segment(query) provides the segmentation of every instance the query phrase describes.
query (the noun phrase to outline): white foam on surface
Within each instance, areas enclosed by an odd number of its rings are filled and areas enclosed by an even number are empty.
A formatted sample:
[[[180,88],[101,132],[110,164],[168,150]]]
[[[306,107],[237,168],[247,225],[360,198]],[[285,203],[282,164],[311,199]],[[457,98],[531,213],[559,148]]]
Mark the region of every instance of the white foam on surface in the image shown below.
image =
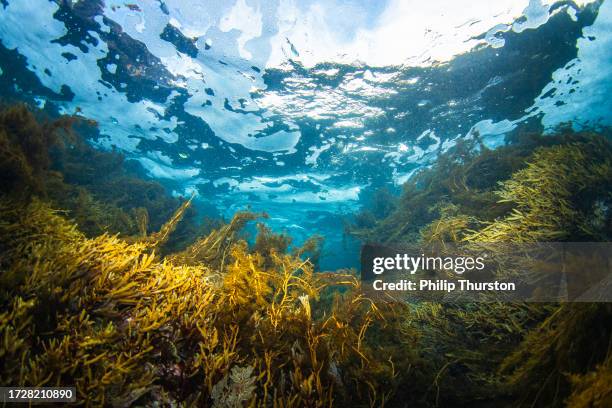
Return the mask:
[[[140,138],[154,139],[158,137],[169,142],[174,142],[178,137],[174,132],[176,122],[159,119],[166,108],[147,100],[130,103],[125,95],[102,85],[98,80],[101,74],[96,61],[109,53],[106,44],[93,32],[88,33],[99,41],[97,47],[88,44],[89,51],[85,53],[78,48],[71,45],[64,46],[51,42],[67,33],[63,23],[52,17],[58,7],[54,2],[11,2],[0,14],[0,37],[7,48],[16,49],[27,58],[28,68],[34,72],[46,87],[56,92],[60,92],[63,85],[67,85],[75,94],[74,100],[69,102],[57,102],[67,114],[79,111],[82,115],[98,122],[101,134],[108,137],[98,143],[105,147],[115,146],[128,151],[134,151]],[[67,62],[61,54],[68,51],[78,57]],[[26,30],[21,29],[22,21],[37,21]],[[102,96],[102,101],[98,101],[98,94]],[[52,75],[44,74],[47,69]]]
[[[595,23],[583,30],[583,37],[578,40],[578,57],[553,73],[553,80],[544,88],[534,104],[538,111],[543,113],[542,124],[548,129],[552,129],[560,123],[571,122],[576,129],[589,125],[612,126],[612,104],[609,99],[612,89],[612,2],[608,0],[601,5]],[[554,96],[547,98],[542,97],[554,88]]]
[[[182,181],[192,179],[200,174],[200,169],[194,168],[182,168],[166,165],[147,157],[139,157],[137,159],[145,169],[148,175],[154,178],[161,179],[166,179]]]
[[[422,148],[413,141],[396,142],[403,136],[401,127],[389,126],[384,132],[394,141],[388,146],[368,144],[368,125],[391,115],[398,120],[410,120],[408,113],[383,109],[386,101],[397,96],[397,85],[428,88],[417,75],[398,82],[399,67],[429,67],[480,46],[503,47],[501,34],[510,30],[518,33],[539,28],[551,18],[553,0],[472,0],[468,3],[451,0],[431,0],[426,2],[386,1],[294,0],[242,0],[203,2],[196,0],[165,0],[166,15],[156,0],[138,2],[138,9],[128,8],[123,0],[105,0],[103,15],[119,25],[125,34],[142,43],[173,77],[148,79],[175,86],[186,93],[185,112],[204,121],[236,160],[245,165],[255,161],[227,144],[239,145],[251,151],[273,153],[274,161],[257,155],[257,160],[267,162],[278,172],[292,172],[293,156],[303,139],[297,121],[325,121],[335,133],[332,138],[322,130],[311,146],[303,146],[306,169],[316,168],[325,157],[331,156],[330,163],[383,153],[385,164],[393,168],[393,180],[399,184],[414,174],[414,168],[428,165],[441,153],[455,145],[458,137],[468,137],[477,130],[486,146],[496,148],[520,122],[539,115],[548,130],[562,122],[573,121],[574,125],[612,125],[612,105],[608,102],[612,72],[612,3],[604,1],[594,25],[584,29],[584,37],[578,40],[578,57],[553,74],[553,81],[545,87],[524,116],[516,120],[481,120],[460,136],[438,135],[429,130],[418,136],[416,143],[429,136],[434,142]],[[63,113],[80,115],[98,121],[102,137],[95,144],[106,149],[115,146],[137,158],[151,177],[181,182],[185,193],[195,190],[197,182],[206,182],[199,168],[179,165],[161,151],[139,152],[139,142],[144,139],[170,144],[178,141],[179,120],[165,114],[182,94],[174,90],[163,103],[145,99],[130,103],[125,93],[129,80],[110,90],[100,82],[102,74],[98,61],[108,56],[109,48],[95,32],[88,33],[99,41],[85,52],[76,47],[52,42],[67,33],[64,24],[52,17],[59,5],[49,1],[11,1],[0,13],[0,37],[5,47],[18,50],[45,87],[57,93],[66,85],[76,94],[73,101],[56,101]],[[267,177],[261,174],[240,175],[241,166],[219,167],[233,176],[215,179],[213,187],[227,187],[232,194],[258,193],[279,195],[273,201],[311,204],[353,202],[363,186],[358,183],[340,186],[316,174]],[[195,43],[197,57],[187,55],[159,36],[169,24]],[[194,138],[176,155],[185,160],[217,145]],[[267,90],[263,76],[265,67],[279,69],[289,73],[278,88]],[[323,65],[307,71],[319,63],[352,63],[354,68],[342,76],[340,69]],[[119,62],[101,64],[105,74],[117,75]],[[569,3],[555,10],[576,18],[576,8]],[[310,183],[320,191],[306,191],[291,184],[296,181]],[[430,109],[434,99],[425,95],[418,105],[421,109]],[[111,28],[100,15],[93,20],[108,34]],[[472,102],[459,99],[448,101],[446,110]],[[306,68],[304,75],[293,71],[289,59]],[[146,74],[135,63],[131,70],[134,79]],[[485,89],[499,85],[504,78],[493,77]],[[68,61],[61,54],[69,51],[78,58]],[[32,21],[27,30],[22,30],[23,21]],[[578,6],[593,2],[577,1]]]

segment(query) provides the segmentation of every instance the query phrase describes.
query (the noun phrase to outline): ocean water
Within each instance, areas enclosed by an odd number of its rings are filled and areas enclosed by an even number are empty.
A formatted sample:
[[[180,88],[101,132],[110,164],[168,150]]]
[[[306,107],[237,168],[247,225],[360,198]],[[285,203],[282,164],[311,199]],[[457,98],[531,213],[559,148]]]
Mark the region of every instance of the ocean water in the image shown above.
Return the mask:
[[[263,0],[207,1],[192,0],[100,1],[0,0],[0,97],[24,102],[53,114],[76,114],[97,122],[99,133],[89,141],[98,149],[121,151],[129,161],[139,162],[147,176],[163,183],[174,196],[195,196],[196,205],[207,215],[227,217],[242,209],[268,212],[267,225],[292,236],[296,245],[315,233],[325,237],[321,269],[357,266],[359,242],[344,232],[352,217],[380,186],[396,192],[419,169],[429,165],[460,140],[479,136],[488,148],[500,146],[511,132],[530,130],[549,132],[567,122],[576,130],[612,126],[612,3],[608,1],[481,0],[451,1]]]

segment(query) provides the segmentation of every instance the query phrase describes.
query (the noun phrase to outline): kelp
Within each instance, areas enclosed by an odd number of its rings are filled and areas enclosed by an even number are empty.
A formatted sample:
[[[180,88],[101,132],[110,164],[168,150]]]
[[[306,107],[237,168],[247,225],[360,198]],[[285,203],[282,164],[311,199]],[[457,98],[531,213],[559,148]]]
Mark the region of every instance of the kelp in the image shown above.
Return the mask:
[[[247,212],[237,212],[230,222],[213,230],[207,235],[197,240],[183,251],[169,255],[169,260],[178,263],[186,265],[193,265],[206,264],[213,265],[218,269],[222,270],[233,244],[237,241],[237,235],[244,227],[248,222],[266,215]]]
[[[612,234],[612,145],[606,133],[576,133],[562,128],[558,134],[544,137],[522,136],[516,143],[491,151],[470,142],[460,143],[430,168],[422,171],[407,184],[393,211],[381,220],[372,222],[364,228],[358,225],[351,231],[363,239],[376,242],[461,243],[522,243],[560,241],[609,241]],[[483,400],[498,406],[604,406],[610,402],[610,371],[609,358],[612,341],[612,311],[609,304],[547,304],[489,303],[439,304],[431,301],[412,304],[412,316],[422,316],[420,320],[407,319],[408,326],[428,341],[415,347],[439,374],[433,382],[437,403],[441,405],[462,405],[469,401]],[[518,264],[499,272],[506,274],[518,273]]]
[[[601,386],[609,383],[611,371],[607,360],[612,352],[612,306],[607,303],[578,303],[559,306],[554,312],[528,334],[525,339],[500,365],[500,372],[507,377],[505,386],[517,396],[516,406],[560,406],[569,399],[577,405],[582,398],[583,404],[589,400],[596,401],[603,397],[602,392],[610,394],[612,390]],[[599,375],[604,382],[599,383]]]
[[[292,246],[293,238],[285,233],[275,233],[263,223],[257,223],[257,235],[253,247],[253,251],[259,254],[268,262],[274,254],[285,253],[290,251],[293,256],[298,257],[307,258],[316,270],[318,266],[321,248],[324,238],[318,235],[314,235],[305,240],[301,246]]]
[[[526,167],[514,173],[508,180],[500,182],[496,195],[500,201],[513,205],[509,214],[490,222],[478,231],[468,233],[462,240],[470,242],[507,242],[588,241],[609,240],[612,235],[609,213],[598,212],[602,205],[608,208],[612,200],[612,146],[609,140],[599,135],[585,134],[560,145],[536,149],[526,162]],[[566,403],[580,405],[580,398],[596,400],[601,397],[601,383],[576,380],[587,376],[589,371],[596,371],[590,376],[606,376],[606,364],[601,365],[610,353],[612,338],[612,309],[609,304],[566,304],[556,306],[554,312],[526,334],[525,338],[499,366],[506,390],[516,397],[516,406],[560,406]]]
[[[152,248],[159,248],[167,242],[170,236],[176,229],[179,223],[183,218],[185,213],[190,206],[194,197],[192,194],[192,197],[184,202],[180,206],[169,220],[163,224],[160,230],[141,239],[139,240],[145,242]],[[143,236],[146,232],[146,221],[148,218],[148,213],[143,212],[142,217],[144,218],[141,222],[140,232]]]
[[[0,236],[2,275],[0,330],[2,336],[0,380],[2,384],[41,386],[75,384],[79,400],[87,405],[168,404],[230,406],[237,404],[287,406],[326,406],[344,401],[372,405],[390,399],[397,384],[394,363],[406,357],[401,349],[390,350],[397,332],[396,310],[387,305],[378,305],[360,295],[358,279],[348,274],[316,274],[309,262],[293,255],[270,252],[270,265],[257,253],[251,253],[243,240],[231,244],[231,261],[222,272],[201,260],[195,265],[186,265],[167,259],[158,259],[146,241],[129,242],[106,234],[88,239],[58,213],[36,198],[24,207],[2,198],[0,202]],[[328,287],[340,285],[349,290],[335,296],[330,308],[320,312],[320,295]],[[380,355],[386,337],[389,350]],[[375,344],[370,334],[378,324]]]
[[[171,252],[164,246],[190,210],[191,200],[184,201],[164,223],[152,223],[152,218],[160,218],[176,200],[168,200],[159,185],[129,176],[121,168],[124,159],[114,153],[95,152],[70,128],[79,118],[50,122],[36,118],[26,107],[20,106],[2,112],[2,167],[6,169],[0,204],[0,282],[1,384],[38,386],[68,384],[77,386],[78,400],[88,406],[141,404],[222,405],[328,406],[335,401],[356,399],[367,406],[390,398],[396,385],[391,353],[380,362],[368,335],[376,322],[390,319],[396,312],[359,295],[359,283],[353,274],[315,274],[309,256],[316,262],[318,237],[314,237],[290,253],[276,243],[275,235],[263,229],[253,251],[239,235],[245,224],[264,214],[237,213],[230,223],[218,226],[183,250]],[[333,286],[346,288],[337,297]],[[396,330],[382,330],[391,338]]]
[[[43,190],[42,182],[44,173],[51,165],[49,154],[50,148],[58,143],[58,129],[67,129],[70,125],[70,119],[64,118],[60,120],[42,125],[36,120],[30,111],[21,105],[6,108],[0,112],[0,185],[3,192],[39,192]]]
[[[436,302],[420,302],[412,304],[410,316],[402,322],[402,329],[405,339],[413,339],[406,346],[418,354],[420,360],[426,362],[425,368],[412,373],[413,377],[419,378],[423,386],[414,405],[421,406],[463,406],[479,402],[486,406],[515,406],[511,390],[503,388],[503,377],[499,375],[498,368],[505,358],[509,350],[516,348],[527,332],[533,328],[550,313],[550,308],[522,303],[511,304],[489,301],[480,303],[441,304]],[[414,393],[412,396],[406,395],[404,399],[415,398]]]
[[[522,166],[521,160],[517,158],[519,149],[508,147],[480,152],[474,140],[460,141],[452,150],[441,155],[431,168],[420,171],[402,186],[402,195],[397,200],[390,200],[387,194],[376,194],[380,201],[394,202],[388,214],[382,217],[372,217],[367,214],[372,210],[366,209],[357,216],[357,223],[348,229],[350,233],[365,241],[386,243],[415,242],[420,238],[420,230],[431,222],[439,218],[444,207],[454,206],[457,211],[468,216],[482,217],[484,211],[488,212],[487,217],[491,219],[504,211],[505,207],[497,205],[493,192],[500,175],[510,175],[512,171]],[[371,207],[380,209],[383,203],[373,203]]]
[[[612,398],[612,356],[608,351],[608,356],[604,362],[600,364],[593,370],[587,373],[579,375],[573,375],[569,378],[572,384],[573,391],[567,401],[567,405],[575,408],[598,407],[605,407]]]
[[[608,240],[612,237],[609,220],[597,223],[596,206],[602,205],[607,206],[612,203],[612,145],[602,137],[591,137],[580,143],[573,143],[536,150],[527,163],[527,167],[513,174],[509,180],[500,183],[500,189],[496,193],[501,203],[510,203],[513,207],[510,214],[492,222],[481,230],[465,238],[469,241],[497,242],[501,241],[522,242],[541,242],[565,240]]]
[[[577,133],[562,128],[558,134],[545,136],[530,134],[514,136],[513,142],[494,150],[482,149],[475,140],[463,140],[441,155],[431,167],[421,170],[404,185],[401,196],[395,200],[387,198],[387,194],[376,195],[386,202],[394,202],[389,213],[381,217],[373,216],[372,208],[380,208],[383,204],[372,203],[356,216],[356,223],[348,229],[350,233],[364,241],[387,243],[416,242],[422,238],[422,232],[430,227],[431,223],[445,221],[451,217],[457,217],[454,223],[448,223],[450,228],[456,228],[461,217],[469,230],[481,230],[480,222],[490,223],[508,215],[510,211],[520,205],[512,200],[500,197],[500,182],[508,180],[515,174],[519,178],[535,180],[539,177],[553,183],[562,182],[552,177],[557,165],[566,181],[597,185],[604,189],[608,185],[603,181],[607,177],[608,165],[600,160],[610,155],[609,143],[602,134]],[[594,169],[599,175],[589,176],[582,182],[577,174],[574,178],[567,169],[574,162],[574,169],[588,165],[588,159],[597,164]],[[531,198],[546,200],[544,196],[538,198],[537,186],[531,185]],[[549,166],[548,174],[544,168],[536,170],[537,166]],[[542,156],[531,157],[539,148]],[[583,212],[590,213],[594,208],[583,208]],[[575,156],[581,148],[582,159]],[[530,158],[534,164],[528,168]],[[568,153],[568,145],[574,145]],[[541,173],[527,175],[537,171]]]
[[[461,214],[457,205],[442,202],[437,206],[430,207],[430,211],[437,211],[441,217],[433,221],[421,229],[420,234],[421,241],[428,244],[450,242],[459,242],[465,240],[468,234],[475,233],[477,229],[482,228],[482,222],[477,217]]]
[[[196,227],[190,200],[169,199],[162,187],[121,170],[123,159],[115,153],[95,151],[71,129],[78,117],[47,123],[21,107],[0,113],[0,165],[4,169],[0,205],[0,385],[36,386],[75,385],[79,404],[89,406],[418,406],[605,406],[610,396],[611,309],[607,304],[558,305],[491,302],[446,304],[426,300],[409,304],[365,296],[355,271],[316,272],[321,237],[314,237],[294,248],[289,235],[275,234],[261,223],[251,248],[241,232],[246,224],[266,216],[242,211],[226,223],[216,220]],[[420,243],[610,239],[610,143],[599,135],[566,132],[555,136],[522,135],[516,143],[492,151],[477,140],[461,143],[405,185],[403,195],[394,199],[387,190],[380,192],[353,232],[365,240]],[[177,248],[170,245],[178,235],[184,240]]]
[[[92,237],[108,232],[130,236],[145,235],[159,229],[181,204],[181,200],[169,196],[163,186],[156,182],[144,179],[136,172],[129,170],[122,155],[113,151],[99,151],[86,142],[83,133],[95,133],[96,129],[91,123],[77,116],[63,116],[51,119],[23,105],[16,105],[0,109],[0,192],[25,199],[35,195],[53,203],[57,207],[65,210],[87,236]],[[190,209],[185,213],[186,221],[179,225],[176,235],[181,239],[173,241],[173,250],[182,249],[201,232],[194,221],[195,211]],[[82,131],[75,132],[75,126]]]

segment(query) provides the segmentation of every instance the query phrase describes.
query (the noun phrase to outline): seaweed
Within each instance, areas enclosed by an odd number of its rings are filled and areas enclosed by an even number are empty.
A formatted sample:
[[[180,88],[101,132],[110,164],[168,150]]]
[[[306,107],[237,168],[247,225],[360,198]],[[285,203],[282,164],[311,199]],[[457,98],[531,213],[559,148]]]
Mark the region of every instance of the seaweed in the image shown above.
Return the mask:
[[[253,249],[253,251],[261,255],[264,260],[264,264],[268,265],[273,261],[271,257],[275,254],[287,252],[292,241],[290,237],[285,234],[274,234],[264,223],[257,223],[257,233]]]
[[[165,403],[228,405],[238,401],[254,404],[318,406],[349,400],[369,405],[391,398],[394,381],[393,358],[400,360],[400,350],[380,356],[373,341],[371,328],[384,321],[386,326],[375,335],[379,340],[383,333],[400,333],[392,323],[396,311],[361,296],[355,276],[343,274],[315,274],[310,262],[288,254],[270,253],[271,264],[265,264],[262,255],[249,252],[246,242],[239,240],[230,245],[231,260],[222,271],[207,264],[204,258],[191,267],[166,258],[158,260],[147,241],[127,242],[116,236],[85,237],[76,227],[37,198],[24,207],[4,199],[0,200],[0,241],[3,267],[1,328],[2,338],[0,383],[38,386],[75,383],[79,399],[89,405],[119,405]],[[326,312],[319,311],[319,294],[333,285],[350,289],[335,297]],[[211,235],[227,237],[230,227]]]
[[[594,392],[598,384],[594,381],[590,383],[586,382],[584,376],[592,370],[599,370],[605,374],[606,360],[610,353],[612,334],[610,323],[612,319],[612,306],[605,303],[596,304],[565,304],[560,306],[548,317],[528,334],[525,339],[500,365],[500,372],[507,376],[506,386],[517,395],[517,405],[524,406],[544,405],[549,406],[561,406],[570,395],[572,388],[572,382],[581,384],[581,393]],[[579,396],[573,396],[576,401]]]
[[[63,116],[53,119],[46,117],[24,105],[16,105],[0,109],[0,192],[27,199],[34,195],[51,202],[57,207],[68,211],[69,216],[77,222],[81,231],[91,238],[106,232],[130,236],[145,235],[160,228],[181,203],[179,199],[170,197],[162,185],[154,181],[142,179],[140,175],[129,170],[124,157],[115,151],[101,151],[94,148],[85,139],[82,133],[96,133],[95,124],[76,116]],[[190,208],[184,215],[186,220],[178,226],[176,236],[181,239],[173,240],[171,250],[175,251],[184,248],[201,232],[195,222],[196,212]],[[75,131],[75,127],[80,128],[80,132]]]
[[[535,135],[517,135],[515,143],[495,150],[484,149],[473,142],[463,142],[442,156],[431,168],[423,170],[405,185],[395,210],[381,219],[361,215],[353,233],[365,240],[384,242],[442,243],[449,242],[476,243],[521,243],[563,241],[609,241],[612,233],[610,207],[612,199],[612,148],[607,131],[575,133],[563,128],[558,134],[544,137]],[[448,304],[424,302],[412,304],[412,314],[421,318],[407,320],[410,333],[417,333],[422,340],[415,347],[430,364],[427,373],[438,372],[429,388],[436,398],[423,396],[424,400],[437,405],[462,405],[469,401],[487,401],[497,406],[587,406],[606,403],[610,394],[609,358],[612,341],[611,310],[609,304],[501,304],[490,301],[486,303]],[[507,265],[499,272],[507,275],[519,272],[518,262],[514,267]]]
[[[548,148],[540,148],[535,151],[527,163],[527,167],[513,174],[509,180],[500,183],[500,189],[496,193],[500,202],[512,204],[512,210],[510,214],[493,222],[465,239],[484,241],[541,242],[565,240],[610,240],[612,230],[608,229],[609,222],[600,222],[599,229],[593,221],[596,206],[601,205],[608,206],[612,201],[612,146],[608,141],[600,137],[588,137],[582,142],[576,142]]]
[[[302,258],[306,257],[316,270],[319,262],[320,253],[324,238],[318,235],[314,235],[305,240],[301,246],[292,246],[292,238],[284,233],[275,234],[263,223],[257,223],[257,229],[258,229],[255,241],[253,246],[252,251],[263,257],[265,263],[269,263],[274,254],[285,253],[290,251],[293,256]]]
[[[232,246],[235,242],[238,234],[248,222],[261,217],[265,217],[265,214],[259,214],[248,212],[240,212],[235,214],[231,221],[213,230],[206,236],[198,239],[184,250],[174,254],[169,255],[169,259],[174,262],[186,265],[197,265],[205,263],[213,265],[222,271],[229,254]]]
[[[605,134],[574,133],[566,129],[557,134],[545,136],[534,134],[516,135],[509,144],[493,150],[481,149],[475,140],[463,140],[441,155],[431,167],[421,170],[405,184],[401,195],[393,206],[394,210],[382,217],[376,217],[368,206],[356,216],[356,221],[348,231],[363,241],[386,243],[415,242],[421,239],[423,229],[427,234],[437,229],[429,225],[449,217],[451,213],[442,211],[453,207],[452,215],[469,229],[480,228],[479,222],[492,223],[507,215],[514,208],[521,206],[510,197],[501,197],[500,182],[515,178],[543,177],[550,183],[560,183],[553,177],[556,166],[567,175],[565,181],[572,183],[578,182],[584,185],[599,186],[600,190],[591,194],[604,196],[599,208],[606,208],[607,198],[603,193],[608,185],[604,181],[609,175],[607,165],[603,158],[610,156],[610,145]],[[584,169],[590,159],[598,175],[588,177],[583,181],[565,170],[576,160],[573,167]],[[582,213],[591,214],[597,201],[589,200],[585,208],[581,208]],[[590,193],[578,191],[580,186],[568,186],[573,193],[583,194],[586,199]],[[538,194],[530,195],[539,199],[548,199]],[[548,165],[548,174],[542,167]],[[604,217],[603,223],[610,221]],[[530,167],[529,158],[533,159]],[[595,221],[591,215],[591,223]]]
[[[1,173],[0,186],[3,192],[21,192],[25,191],[40,192],[43,188],[41,184],[44,171],[50,167],[51,163],[48,153],[51,147],[58,142],[56,129],[66,125],[66,120],[41,126],[30,111],[23,105],[16,105],[0,111],[0,165]]]
[[[317,272],[317,261],[322,238],[315,236],[295,247],[287,234],[276,234],[261,223],[253,246],[248,245],[243,232],[245,225],[268,215],[239,211],[229,222],[210,220],[196,225],[190,199],[169,198],[162,186],[127,172],[122,155],[94,150],[72,127],[78,117],[47,122],[20,106],[0,112],[0,165],[3,169],[0,202],[0,385],[36,386],[75,385],[79,403],[88,406],[397,406],[605,406],[610,396],[611,309],[609,304],[537,304],[488,302],[440,304],[433,299],[409,303],[366,296],[356,271]],[[352,232],[364,239],[386,242],[438,243],[535,242],[543,240],[610,240],[611,143],[599,134],[566,132],[557,136],[517,135],[517,142],[494,151],[475,140],[462,142],[405,185],[401,197],[392,198],[389,191],[379,192]]]
[[[575,374],[570,377],[570,381],[572,385],[573,392],[567,400],[567,405],[575,408],[596,407],[602,407],[609,403],[612,398],[612,359],[608,351],[608,356],[604,362],[600,364],[593,370],[584,374]]]

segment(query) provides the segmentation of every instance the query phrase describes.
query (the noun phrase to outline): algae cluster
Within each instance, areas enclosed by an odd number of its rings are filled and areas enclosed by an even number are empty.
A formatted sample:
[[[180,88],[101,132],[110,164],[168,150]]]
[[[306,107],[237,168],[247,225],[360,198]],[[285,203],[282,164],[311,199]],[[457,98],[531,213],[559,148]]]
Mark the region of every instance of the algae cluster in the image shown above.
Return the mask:
[[[41,112],[28,110],[24,105],[5,106],[0,112],[0,192],[14,196],[20,195],[25,198],[35,194],[56,207],[67,211],[68,217],[77,223],[80,231],[91,237],[107,232],[120,233],[125,236],[144,234],[156,230],[171,217],[174,211],[180,204],[180,200],[169,196],[163,186],[154,181],[142,179],[136,170],[130,169],[122,155],[113,151],[105,152],[94,149],[85,140],[81,133],[94,133],[95,124],[76,116],[63,116],[58,119],[46,118]],[[180,248],[201,232],[194,221],[195,211],[190,209],[173,240],[173,245]]]
[[[361,222],[372,218],[367,209],[357,217],[351,232],[367,241],[442,244],[446,242],[473,243],[528,243],[562,241],[609,241],[612,237],[612,149],[609,131],[577,133],[562,127],[555,135],[543,136],[528,134],[515,137],[508,145],[492,151],[475,141],[464,141],[445,154],[432,167],[421,172],[406,184],[392,211],[374,224]],[[468,401],[496,401],[492,406],[606,406],[612,403],[612,371],[609,366],[612,353],[612,307],[609,303],[553,304],[468,304],[454,305],[423,302],[413,306],[413,312],[424,317],[415,329],[429,333],[429,341],[437,352],[428,360],[435,361],[436,355],[443,370],[436,382],[439,387],[439,402],[461,405]],[[520,269],[509,266],[502,273],[520,273]],[[577,272],[586,275],[590,272],[583,268]],[[442,358],[437,354],[441,349],[446,353]],[[459,402],[451,398],[463,394]]]
[[[608,304],[552,305],[486,303],[456,304],[429,302],[410,304],[365,297],[354,271],[316,272],[317,236],[290,251],[290,236],[276,235],[261,224],[255,243],[249,247],[239,231],[266,214],[237,213],[231,221],[205,229],[191,225],[190,233],[180,232],[189,219],[191,199],[180,202],[159,192],[160,186],[125,173],[94,181],[102,166],[121,170],[119,155],[94,151],[70,127],[75,119],[43,122],[23,107],[11,107],[0,113],[0,163],[2,179],[0,210],[0,384],[31,386],[76,385],[79,404],[90,406],[315,406],[606,406],[611,397],[612,307]],[[379,195],[388,203],[358,217],[355,235],[380,242],[463,241],[609,240],[612,148],[604,135],[567,133],[559,136],[528,136],[494,152],[474,143],[462,143],[408,183],[402,196],[391,201],[388,191]],[[167,246],[177,235],[190,238],[179,248]]]
[[[70,167],[81,164],[68,158],[86,154],[101,154],[81,145],[82,152],[74,154],[65,146],[77,137],[68,123],[40,122],[21,105],[2,112],[2,165],[7,176],[0,202],[1,330],[1,384],[43,386],[70,384],[77,386],[78,400],[88,406],[166,405],[237,406],[243,405],[320,406],[356,400],[367,406],[391,398],[392,385],[398,381],[393,361],[405,358],[398,339],[397,311],[389,305],[377,305],[361,295],[357,277],[352,273],[316,274],[307,254],[317,255],[317,237],[285,254],[289,240],[262,227],[252,250],[239,234],[244,225],[264,214],[239,213],[229,222],[203,235],[185,248],[160,255],[160,250],[177,231],[192,202],[176,203],[173,214],[154,232],[148,226],[149,209],[119,207],[117,197],[94,194],[106,184],[67,182]],[[89,198],[73,206],[70,193],[75,188]],[[367,337],[372,327],[379,327],[378,334],[388,345]],[[120,214],[130,221],[119,227],[108,222]],[[62,157],[57,171],[52,166],[56,148]],[[380,347],[389,349],[380,360]],[[137,180],[152,189],[158,186]],[[37,147],[33,156],[29,143]]]

